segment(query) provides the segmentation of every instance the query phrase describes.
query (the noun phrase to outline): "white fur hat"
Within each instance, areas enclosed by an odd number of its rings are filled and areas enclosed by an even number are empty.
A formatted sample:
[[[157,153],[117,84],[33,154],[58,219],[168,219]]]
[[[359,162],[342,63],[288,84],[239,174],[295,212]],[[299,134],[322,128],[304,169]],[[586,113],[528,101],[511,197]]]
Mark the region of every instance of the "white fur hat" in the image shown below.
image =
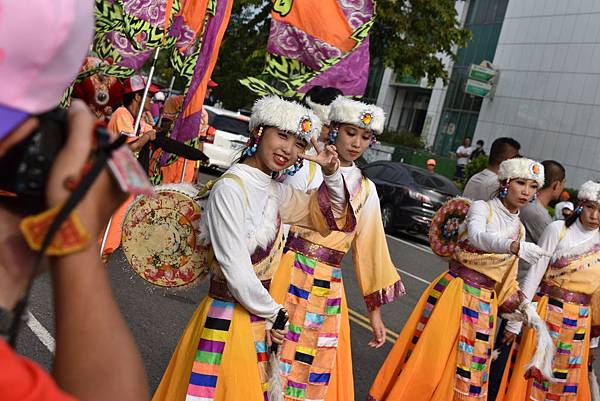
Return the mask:
[[[515,179],[518,178],[535,180],[538,184],[540,188],[544,186],[544,168],[542,164],[533,160],[525,158],[514,158],[503,161],[500,165],[498,175],[499,180]]]
[[[351,124],[365,129],[369,129],[378,134],[383,133],[385,116],[384,112],[380,107],[354,100],[349,99],[339,96],[330,104],[329,121],[343,123]]]
[[[251,131],[257,127],[262,125],[275,127],[281,130],[293,133],[298,137],[307,141],[310,146],[310,137],[317,137],[320,133],[322,124],[319,118],[309,109],[296,102],[285,100],[277,96],[273,95],[258,99],[254,104],[249,124],[249,128]]]
[[[323,124],[330,124],[329,115],[330,109],[330,105],[325,105],[318,103],[314,102],[310,97],[306,97],[304,100],[310,107],[312,110],[319,118]]]
[[[584,201],[582,200],[586,200],[596,202],[600,202],[600,184],[593,181],[586,181],[581,187],[578,193],[578,199]]]

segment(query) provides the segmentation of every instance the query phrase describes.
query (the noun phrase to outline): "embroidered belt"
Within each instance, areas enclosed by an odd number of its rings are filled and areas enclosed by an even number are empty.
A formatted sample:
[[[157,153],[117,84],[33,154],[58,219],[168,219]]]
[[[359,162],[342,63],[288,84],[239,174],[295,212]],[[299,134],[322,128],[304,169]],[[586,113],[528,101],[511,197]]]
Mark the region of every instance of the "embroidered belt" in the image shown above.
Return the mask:
[[[211,278],[210,283],[208,295],[212,298],[228,302],[238,302],[232,294],[231,294],[225,281],[221,281]],[[269,290],[271,280],[260,281],[265,289]]]
[[[454,260],[451,260],[449,266],[449,271],[454,273],[465,281],[480,286],[484,287],[488,289],[494,289],[496,282],[492,279],[474,270],[469,268]]]
[[[346,253],[316,244],[303,238],[296,236],[291,232],[287,240],[286,247],[296,252],[304,255],[308,257],[333,266],[339,267],[345,254]]]
[[[540,293],[547,295],[552,298],[556,298],[565,302],[578,304],[583,305],[589,305],[591,301],[591,296],[587,294],[580,293],[571,291],[565,289],[551,284],[547,282],[543,281],[540,286]]]

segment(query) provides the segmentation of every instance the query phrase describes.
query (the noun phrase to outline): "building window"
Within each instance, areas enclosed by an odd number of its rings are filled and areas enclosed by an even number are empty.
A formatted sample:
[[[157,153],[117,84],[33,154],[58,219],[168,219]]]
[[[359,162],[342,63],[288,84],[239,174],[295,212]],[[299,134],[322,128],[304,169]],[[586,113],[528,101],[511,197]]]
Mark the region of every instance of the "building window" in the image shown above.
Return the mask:
[[[398,122],[397,131],[404,130],[417,134],[421,133],[427,113],[427,110],[430,98],[430,92],[408,91],[404,100],[401,111],[400,117]]]

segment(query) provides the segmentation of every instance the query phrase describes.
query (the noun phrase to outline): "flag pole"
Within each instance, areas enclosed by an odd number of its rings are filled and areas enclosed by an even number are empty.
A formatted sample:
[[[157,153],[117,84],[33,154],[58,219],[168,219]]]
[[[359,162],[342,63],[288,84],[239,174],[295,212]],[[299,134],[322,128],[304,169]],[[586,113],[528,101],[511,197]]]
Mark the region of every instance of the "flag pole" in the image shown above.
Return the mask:
[[[137,114],[134,126],[134,132],[137,137],[137,135],[141,120],[144,109],[145,100],[149,90],[154,72],[158,56],[160,51],[160,47],[157,47],[155,51],[152,63],[144,90],[142,100],[142,104],[141,104]]]

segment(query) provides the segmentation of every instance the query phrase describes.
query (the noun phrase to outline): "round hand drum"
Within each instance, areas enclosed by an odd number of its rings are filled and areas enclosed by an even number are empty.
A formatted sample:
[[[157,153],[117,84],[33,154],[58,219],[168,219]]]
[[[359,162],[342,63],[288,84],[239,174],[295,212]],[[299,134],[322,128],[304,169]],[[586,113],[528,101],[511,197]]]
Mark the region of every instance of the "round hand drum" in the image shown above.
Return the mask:
[[[209,247],[199,243],[201,208],[195,199],[199,189],[187,184],[175,184],[155,187],[156,197],[138,196],[127,211],[123,222],[122,235],[122,248],[127,259],[135,272],[146,281],[159,287],[180,287],[190,284],[200,276],[205,276],[208,270],[208,261]]]
[[[429,231],[429,240],[432,251],[442,257],[448,257],[452,255],[461,237],[460,232],[460,228],[466,219],[467,214],[471,204],[470,200],[461,197],[451,199],[444,203],[434,215]]]

